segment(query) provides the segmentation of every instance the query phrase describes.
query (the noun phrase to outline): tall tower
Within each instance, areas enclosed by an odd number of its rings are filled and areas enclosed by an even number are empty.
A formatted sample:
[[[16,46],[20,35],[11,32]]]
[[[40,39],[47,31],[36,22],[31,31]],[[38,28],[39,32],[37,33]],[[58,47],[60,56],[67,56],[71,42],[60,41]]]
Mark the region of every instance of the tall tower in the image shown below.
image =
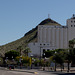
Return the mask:
[[[74,39],[75,37],[75,14],[73,14],[72,18],[68,19],[67,21],[68,33],[68,41]]]

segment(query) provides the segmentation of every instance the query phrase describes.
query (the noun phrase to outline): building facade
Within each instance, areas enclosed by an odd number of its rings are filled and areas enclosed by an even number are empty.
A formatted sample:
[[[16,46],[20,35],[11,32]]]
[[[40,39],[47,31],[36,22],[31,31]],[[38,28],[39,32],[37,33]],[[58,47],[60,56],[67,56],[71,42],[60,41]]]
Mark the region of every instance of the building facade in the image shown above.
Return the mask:
[[[75,15],[73,15],[72,18],[68,19],[67,18],[66,25],[67,26],[57,25],[38,25],[38,40],[37,44],[34,45],[34,43],[30,43],[29,46],[32,52],[32,54],[36,54],[40,55],[40,52],[42,57],[43,51],[48,50],[63,49],[67,49],[69,46],[69,40],[71,40],[75,38]]]

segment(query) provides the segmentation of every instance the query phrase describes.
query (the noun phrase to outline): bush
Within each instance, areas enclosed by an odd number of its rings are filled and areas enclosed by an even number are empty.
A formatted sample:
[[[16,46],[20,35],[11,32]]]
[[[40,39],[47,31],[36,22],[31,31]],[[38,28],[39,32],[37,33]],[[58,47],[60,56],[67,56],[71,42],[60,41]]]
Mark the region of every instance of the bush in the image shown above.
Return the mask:
[[[35,59],[34,64],[35,66],[39,66],[38,65],[40,61],[39,59]]]
[[[27,56],[26,57],[22,56],[23,57],[17,56],[16,59],[18,62],[19,64],[21,62],[23,64],[27,64],[25,65],[31,66],[31,58]]]

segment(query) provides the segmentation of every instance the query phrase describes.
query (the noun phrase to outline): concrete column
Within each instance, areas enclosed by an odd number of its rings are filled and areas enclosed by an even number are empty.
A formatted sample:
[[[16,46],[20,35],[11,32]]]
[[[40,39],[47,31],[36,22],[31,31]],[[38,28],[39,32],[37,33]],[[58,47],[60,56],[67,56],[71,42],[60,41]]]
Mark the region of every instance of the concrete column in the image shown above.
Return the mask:
[[[53,37],[52,32],[52,27],[50,30],[50,43],[52,47],[52,35]]]
[[[44,27],[42,30],[42,43],[44,43]]]
[[[49,43],[49,28],[47,28],[46,31],[46,43]]]
[[[39,26],[38,27],[38,42],[40,42],[40,32],[41,30]]]
[[[40,43],[42,43],[42,36],[43,38],[42,31],[43,29],[41,27],[40,32]]]
[[[63,42],[64,48],[68,48],[68,37],[67,28],[65,28],[64,31],[64,44]]]
[[[49,34],[48,39],[51,47],[51,28],[49,28],[48,31],[48,33],[49,31],[48,36]]]
[[[63,28],[60,28],[60,41],[59,39],[60,43],[60,47],[62,50],[63,46]]]
[[[59,28],[57,28],[56,31],[56,48],[59,48]]]
[[[46,43],[46,36],[47,38],[46,33],[47,35],[46,30],[47,28],[44,28],[44,43]]]
[[[52,28],[52,46],[55,46],[55,28]]]

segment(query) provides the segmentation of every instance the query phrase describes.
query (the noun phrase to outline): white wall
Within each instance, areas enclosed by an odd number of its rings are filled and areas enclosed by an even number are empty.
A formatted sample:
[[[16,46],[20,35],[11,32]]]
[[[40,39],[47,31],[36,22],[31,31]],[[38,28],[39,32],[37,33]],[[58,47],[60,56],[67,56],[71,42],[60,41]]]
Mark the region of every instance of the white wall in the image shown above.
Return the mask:
[[[29,55],[30,56],[31,55],[35,55],[35,54],[40,56],[40,51],[39,44],[37,43],[29,43],[28,46],[30,48],[31,52]]]
[[[32,52],[32,54],[36,54],[40,56],[40,49],[42,54],[43,50],[43,49],[47,49],[45,50],[51,49],[49,50],[62,48],[67,49],[68,48],[69,40],[71,40],[75,38],[75,19],[68,19],[67,21],[67,25],[65,26],[60,26],[46,25],[39,25],[38,28],[38,42],[34,44],[35,43],[29,43],[29,46]]]
[[[71,40],[75,38],[75,19],[69,19],[67,20],[68,32],[68,40]],[[72,25],[72,26],[71,27],[71,25]]]
[[[53,47],[58,49],[59,48],[67,48],[68,46],[68,42],[67,38],[68,40],[67,35],[68,37],[67,32],[67,27],[60,26],[56,26],[55,28],[55,26],[43,25],[41,27],[41,24],[38,28],[42,29],[42,34],[38,37],[42,37],[42,41],[42,42],[39,41],[41,41],[41,39],[37,40],[40,42],[38,43],[44,43],[43,44],[49,43],[50,44],[49,47],[50,49],[53,48]],[[39,33],[41,33],[41,29],[40,31],[38,30]],[[64,45],[66,43],[65,47]],[[64,43],[64,39],[65,41]],[[64,34],[64,32],[65,32],[65,33]]]

